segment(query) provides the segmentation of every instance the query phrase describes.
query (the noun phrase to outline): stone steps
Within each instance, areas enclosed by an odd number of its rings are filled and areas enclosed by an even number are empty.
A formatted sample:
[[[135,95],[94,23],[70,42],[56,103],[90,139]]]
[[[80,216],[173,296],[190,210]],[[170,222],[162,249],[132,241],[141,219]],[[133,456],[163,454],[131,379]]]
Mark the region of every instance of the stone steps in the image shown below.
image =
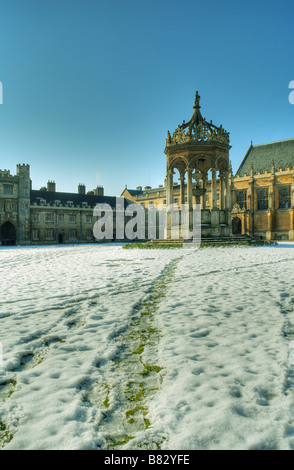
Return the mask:
[[[227,244],[231,244],[243,242],[255,242],[252,238],[244,236],[236,237],[231,236],[233,237],[205,238],[201,237],[201,243]],[[197,239],[196,241],[191,239],[183,240],[185,239],[172,239],[170,240],[164,239],[160,240],[150,240],[146,243],[155,244],[177,244],[182,243],[186,244],[193,243],[191,242],[197,243]]]

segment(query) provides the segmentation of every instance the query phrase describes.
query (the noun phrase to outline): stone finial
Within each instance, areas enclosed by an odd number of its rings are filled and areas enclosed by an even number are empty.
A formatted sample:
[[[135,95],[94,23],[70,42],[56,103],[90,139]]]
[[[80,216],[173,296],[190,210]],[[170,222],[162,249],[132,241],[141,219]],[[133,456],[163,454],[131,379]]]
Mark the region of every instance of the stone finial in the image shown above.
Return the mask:
[[[199,101],[200,103],[200,94],[199,96],[198,91],[196,91],[195,95],[194,108],[200,108]]]

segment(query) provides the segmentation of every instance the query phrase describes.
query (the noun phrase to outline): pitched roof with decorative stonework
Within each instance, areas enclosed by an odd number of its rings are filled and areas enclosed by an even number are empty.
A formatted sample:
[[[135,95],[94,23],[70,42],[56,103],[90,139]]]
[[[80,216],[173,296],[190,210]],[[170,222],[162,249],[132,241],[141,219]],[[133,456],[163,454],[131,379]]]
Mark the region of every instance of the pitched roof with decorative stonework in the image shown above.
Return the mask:
[[[294,138],[285,140],[259,145],[253,145],[251,144],[247,152],[236,173],[236,175],[242,176],[245,174],[250,175],[251,165],[252,163],[254,172],[265,171],[270,171],[272,167],[273,162],[276,169],[294,168]]]

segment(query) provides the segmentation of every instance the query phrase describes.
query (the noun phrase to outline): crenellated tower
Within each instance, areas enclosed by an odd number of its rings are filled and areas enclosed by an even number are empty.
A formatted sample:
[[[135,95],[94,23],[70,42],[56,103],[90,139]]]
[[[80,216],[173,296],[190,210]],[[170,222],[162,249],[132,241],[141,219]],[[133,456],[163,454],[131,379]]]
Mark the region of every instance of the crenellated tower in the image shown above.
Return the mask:
[[[18,190],[18,243],[21,245],[25,245],[30,244],[30,191],[31,187],[30,172],[30,166],[27,164],[17,164]]]

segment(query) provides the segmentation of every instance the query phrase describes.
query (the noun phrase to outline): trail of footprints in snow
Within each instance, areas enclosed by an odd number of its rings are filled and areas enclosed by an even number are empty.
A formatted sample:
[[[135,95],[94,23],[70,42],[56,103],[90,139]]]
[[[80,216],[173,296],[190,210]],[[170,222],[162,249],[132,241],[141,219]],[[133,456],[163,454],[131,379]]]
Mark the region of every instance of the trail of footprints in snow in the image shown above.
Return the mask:
[[[152,431],[152,424],[148,417],[148,406],[160,386],[164,376],[164,371],[157,363],[157,347],[161,335],[154,325],[154,315],[158,309],[160,303],[166,295],[167,290],[175,271],[178,260],[173,260],[164,270],[147,293],[147,297],[137,303],[133,308],[131,324],[127,328],[125,332],[114,339],[118,349],[117,357],[111,362],[97,365],[101,374],[97,379],[93,378],[84,386],[84,401],[86,406],[93,406],[97,408],[96,421],[96,428],[102,438],[100,448],[108,450],[115,450],[127,448],[138,449],[160,449],[162,443],[168,436],[153,436]],[[113,386],[105,382],[105,378],[110,375]]]
[[[0,383],[0,403],[9,399],[18,388],[17,379],[17,374],[36,367],[43,362],[50,353],[53,346],[58,343],[66,342],[66,340],[59,336],[56,332],[60,327],[61,322],[69,331],[75,328],[79,328],[85,325],[86,321],[82,313],[81,303],[85,302],[85,299],[67,301],[66,304],[53,309],[65,310],[58,322],[48,332],[44,333],[36,334],[28,338],[23,338],[23,342],[26,346],[30,346],[30,350],[21,356],[17,364],[9,370],[13,374]],[[0,416],[0,449],[12,440],[13,436],[12,432],[8,429],[5,423]],[[87,305],[95,307],[99,302],[93,296],[91,300],[87,299]]]

